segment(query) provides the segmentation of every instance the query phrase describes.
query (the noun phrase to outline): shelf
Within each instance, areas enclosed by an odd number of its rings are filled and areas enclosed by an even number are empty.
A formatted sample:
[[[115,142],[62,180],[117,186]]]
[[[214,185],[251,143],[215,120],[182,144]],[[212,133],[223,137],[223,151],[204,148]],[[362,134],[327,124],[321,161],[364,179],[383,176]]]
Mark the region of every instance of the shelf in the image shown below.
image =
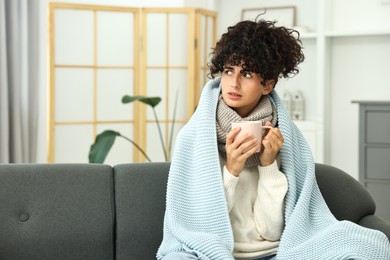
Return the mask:
[[[386,30],[376,30],[356,31],[346,31],[332,32],[328,32],[324,35],[327,37],[356,37],[375,36],[390,36],[390,29]]]
[[[303,39],[316,39],[317,37],[317,33],[315,32],[304,32],[300,33],[300,38]]]
[[[390,29],[388,30],[377,30],[357,31],[341,31],[327,32],[325,33],[325,37],[335,38],[340,37],[357,37],[378,36],[390,36]],[[315,32],[303,32],[301,33],[300,34],[300,38],[303,39],[316,39],[319,33]]]

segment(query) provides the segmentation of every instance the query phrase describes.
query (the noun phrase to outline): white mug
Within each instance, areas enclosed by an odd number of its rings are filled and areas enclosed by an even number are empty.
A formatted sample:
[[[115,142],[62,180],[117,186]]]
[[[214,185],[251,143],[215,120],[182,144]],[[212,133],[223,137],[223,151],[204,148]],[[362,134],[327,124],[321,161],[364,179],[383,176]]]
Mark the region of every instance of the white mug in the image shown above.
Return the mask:
[[[262,141],[263,129],[269,129],[273,127],[271,126],[263,126],[261,121],[240,121],[236,122],[232,122],[232,129],[239,127],[241,128],[240,132],[237,134],[235,138],[238,138],[243,135],[250,133],[252,134],[255,139],[256,137],[259,145],[260,145],[258,150],[256,150],[256,152],[260,152],[261,142]]]

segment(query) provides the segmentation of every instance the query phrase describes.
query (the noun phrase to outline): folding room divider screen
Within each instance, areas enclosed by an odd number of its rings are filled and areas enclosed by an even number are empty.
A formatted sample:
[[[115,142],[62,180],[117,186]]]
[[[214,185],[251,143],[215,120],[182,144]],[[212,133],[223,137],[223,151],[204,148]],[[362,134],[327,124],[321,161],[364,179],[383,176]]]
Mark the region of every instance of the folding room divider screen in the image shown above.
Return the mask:
[[[216,40],[216,14],[210,11],[190,8],[136,8],[50,3],[49,26],[49,127],[48,162],[88,162],[89,150],[97,135],[108,129],[116,131],[131,139],[144,149],[152,161],[165,161],[163,149],[160,143],[160,137],[151,107],[141,103],[122,104],[121,100],[124,95],[158,96],[163,99],[155,108],[161,129],[165,150],[170,146],[169,139],[173,128],[173,139],[192,114],[196,107],[202,86],[206,83],[208,55]],[[117,138],[105,162],[109,164],[145,161],[144,157],[132,144],[121,138]]]

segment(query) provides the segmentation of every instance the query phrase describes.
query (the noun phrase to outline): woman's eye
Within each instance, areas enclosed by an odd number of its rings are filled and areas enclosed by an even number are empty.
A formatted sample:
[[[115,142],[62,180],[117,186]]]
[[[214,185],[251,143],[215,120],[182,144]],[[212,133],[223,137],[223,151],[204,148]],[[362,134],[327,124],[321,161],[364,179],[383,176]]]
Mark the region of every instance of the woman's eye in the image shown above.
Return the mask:
[[[231,70],[225,70],[224,73],[228,75],[229,75],[233,74]]]
[[[246,73],[243,73],[243,76],[246,78],[252,78],[252,73],[248,72],[244,72]]]

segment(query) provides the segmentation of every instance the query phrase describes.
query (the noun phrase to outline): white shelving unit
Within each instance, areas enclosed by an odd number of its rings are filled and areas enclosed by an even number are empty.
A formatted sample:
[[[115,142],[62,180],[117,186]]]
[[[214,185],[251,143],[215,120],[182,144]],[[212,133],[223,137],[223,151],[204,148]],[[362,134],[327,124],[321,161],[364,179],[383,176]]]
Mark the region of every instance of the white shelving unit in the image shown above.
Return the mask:
[[[301,130],[312,148],[315,160],[321,162],[344,165],[345,161],[351,165],[343,168],[353,172],[357,171],[357,163],[352,159],[345,159],[347,154],[350,155],[357,151],[357,109],[349,102],[354,99],[390,100],[390,90],[387,75],[383,68],[390,68],[390,6],[379,3],[374,4],[367,0],[357,3],[345,0],[318,0],[309,12],[315,12],[316,20],[312,25],[313,30],[301,33],[306,59],[302,66],[301,73],[294,79],[285,83],[280,91],[301,88],[306,100],[306,121],[296,121],[297,125]],[[308,24],[300,24],[308,10],[301,6],[303,1],[294,2],[286,1],[284,3],[297,5],[297,26],[308,26]],[[361,24],[355,16],[362,13],[366,14]],[[344,11],[344,18],[340,18],[340,8],[344,5]],[[341,22],[349,19],[356,22],[345,25]],[[363,12],[363,8],[367,8],[367,12]],[[382,23],[378,26],[379,19]],[[372,19],[377,21],[371,23]],[[345,130],[340,130],[341,126]],[[314,70],[311,66],[315,66]]]

